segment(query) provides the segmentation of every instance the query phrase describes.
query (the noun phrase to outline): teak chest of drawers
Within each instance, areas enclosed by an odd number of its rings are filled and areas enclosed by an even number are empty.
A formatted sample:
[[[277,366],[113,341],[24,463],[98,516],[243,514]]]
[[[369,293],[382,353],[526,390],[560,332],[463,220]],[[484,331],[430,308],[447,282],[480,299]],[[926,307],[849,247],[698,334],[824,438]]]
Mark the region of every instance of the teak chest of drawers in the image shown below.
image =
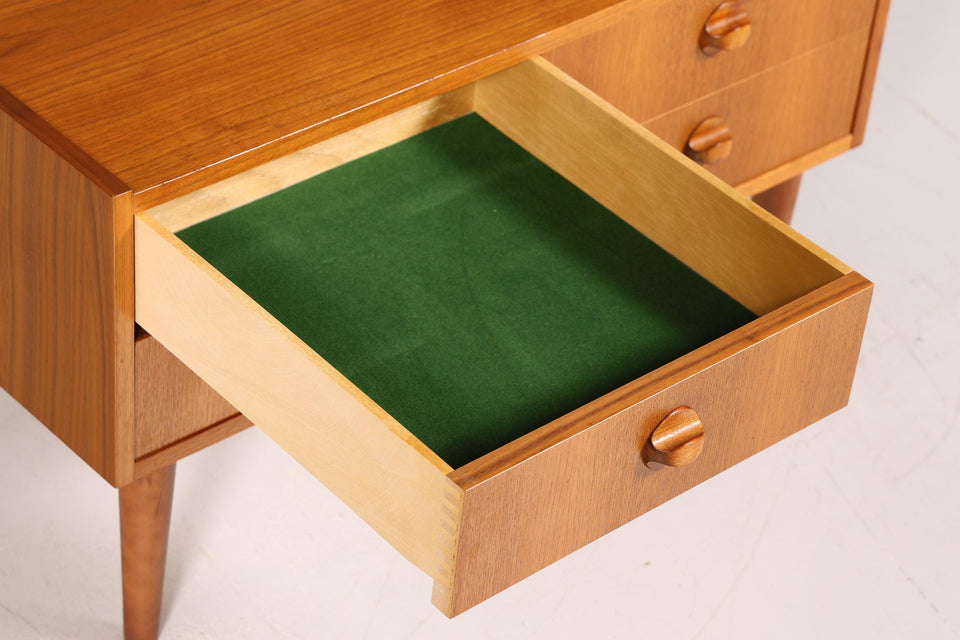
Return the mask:
[[[109,482],[120,488],[127,637],[156,637],[174,461],[256,423],[336,493],[400,552],[435,579],[434,603],[453,616],[755,452],[845,405],[872,290],[869,282],[745,198],[752,194],[787,216],[801,171],[861,141],[887,3],[673,1],[492,3],[466,9],[458,3],[297,3],[261,10],[226,0],[199,5],[176,3],[155,9],[134,3],[105,14],[93,3],[11,2],[0,11],[0,384]],[[452,465],[298,335],[183,242],[175,233],[471,113],[480,117],[757,317],[719,335]],[[705,163],[714,177],[680,152]]]

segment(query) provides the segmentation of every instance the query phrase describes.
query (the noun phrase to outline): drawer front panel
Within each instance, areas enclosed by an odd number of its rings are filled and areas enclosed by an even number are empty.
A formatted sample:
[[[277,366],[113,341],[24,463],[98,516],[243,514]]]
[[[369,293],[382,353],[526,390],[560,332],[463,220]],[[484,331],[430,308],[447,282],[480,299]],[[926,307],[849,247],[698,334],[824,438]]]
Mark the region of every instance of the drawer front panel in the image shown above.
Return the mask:
[[[487,457],[454,472],[451,476],[466,491],[453,585],[449,590],[435,591],[437,605],[455,615],[656,506],[845,405],[857,359],[872,286],[856,274],[850,274],[717,341]],[[687,466],[649,470],[643,463],[640,450],[652,431],[671,410],[686,404],[699,414],[705,430],[702,454]]]
[[[871,26],[876,0],[810,0],[804,3],[785,0],[740,0],[751,20],[751,30],[746,42],[739,48],[707,57],[700,49],[698,40],[707,19],[721,0],[658,0],[640,3],[633,14],[613,27],[582,39],[547,54],[546,58],[636,120],[644,121],[850,34]]]
[[[151,336],[145,335],[135,342],[135,381],[136,387],[135,410],[135,457],[140,458],[217,423],[239,414],[235,408]]]
[[[709,116],[721,116],[730,128],[733,142],[729,156],[715,164],[705,165],[707,169],[730,184],[739,184],[850,133],[859,92],[859,81],[870,32],[862,31],[691,104],[643,123],[650,130],[676,148],[683,149],[695,128]]]

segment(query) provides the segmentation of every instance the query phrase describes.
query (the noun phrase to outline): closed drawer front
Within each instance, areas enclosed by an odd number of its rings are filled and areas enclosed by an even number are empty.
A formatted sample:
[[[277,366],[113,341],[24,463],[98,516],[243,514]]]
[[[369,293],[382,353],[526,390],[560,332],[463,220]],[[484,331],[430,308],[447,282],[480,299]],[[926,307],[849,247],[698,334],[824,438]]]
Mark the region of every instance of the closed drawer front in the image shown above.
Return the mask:
[[[192,371],[149,335],[144,334],[137,337],[135,344],[135,458],[140,459],[196,433],[238,415],[238,411]]]
[[[710,171],[730,184],[737,185],[804,154],[850,134],[859,93],[859,85],[869,33],[859,32],[697,101],[644,122],[644,126],[678,149],[685,149],[693,131],[708,117],[719,116],[725,122],[733,141],[729,155],[717,162],[705,165]]]
[[[173,203],[136,216],[136,317],[143,327],[312,472],[412,562],[434,578],[434,604],[453,616],[648,509],[846,404],[872,285],[550,65],[535,59]],[[654,430],[670,411],[684,405],[699,413],[705,432],[701,454],[683,467],[648,468],[642,455]],[[621,354],[640,330],[630,314],[650,306],[651,349],[682,334],[698,335],[684,353],[674,353],[612,386],[605,366],[630,367],[648,353]],[[478,442],[499,429],[470,421],[518,401],[540,406],[542,396],[553,414],[503,442]],[[443,138],[464,125],[496,128],[570,182],[522,158],[515,164],[479,138],[457,148]],[[368,195],[420,171],[431,177],[373,214],[365,209]],[[423,427],[452,393],[492,360],[495,374],[470,384],[453,418]],[[314,202],[329,199],[351,212],[289,234],[274,231],[312,219]],[[377,173],[374,151],[408,138],[383,152],[402,162],[398,171]],[[586,372],[605,383],[569,394],[562,381]],[[699,333],[721,310],[736,321],[712,337]],[[478,217],[450,184],[459,180],[486,209]],[[318,273],[290,294],[284,273]],[[397,326],[427,327],[400,343],[390,338]],[[518,207],[539,212],[531,217],[510,218],[502,210]],[[410,277],[408,262],[423,263],[423,279]],[[576,209],[555,215],[559,200],[578,202]],[[344,232],[364,237],[363,243],[333,241]],[[632,249],[642,247],[657,261],[639,262]],[[649,296],[648,285],[661,287],[665,302]],[[596,217],[582,213],[598,203],[607,208]],[[597,201],[565,192],[570,183]],[[559,394],[532,382],[555,380]],[[354,325],[373,326],[357,340]],[[575,407],[562,404],[571,395],[581,398]],[[479,114],[442,125],[470,111]],[[361,156],[361,161],[320,173]],[[674,291],[675,276],[688,284]]]
[[[749,17],[750,31],[742,46],[710,56],[704,54],[699,45],[700,36],[707,20],[722,0],[658,0],[638,4],[635,13],[615,26],[551,52],[547,58],[631,117],[642,122],[770,68],[857,31],[869,30],[875,8],[875,0],[810,0],[806,2],[787,0],[740,0],[739,4]]]

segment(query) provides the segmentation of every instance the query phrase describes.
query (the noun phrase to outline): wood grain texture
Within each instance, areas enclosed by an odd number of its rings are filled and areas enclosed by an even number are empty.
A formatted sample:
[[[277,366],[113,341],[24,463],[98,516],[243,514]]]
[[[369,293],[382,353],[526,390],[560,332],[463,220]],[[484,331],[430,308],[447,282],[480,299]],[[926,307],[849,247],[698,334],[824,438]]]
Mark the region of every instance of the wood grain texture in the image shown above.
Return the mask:
[[[140,211],[456,87],[613,23],[631,3],[620,0],[508,0],[465,4],[454,0],[424,0],[402,3],[373,0],[337,0],[323,3],[287,0],[266,5],[235,0],[174,0],[160,4],[126,0],[112,3],[106,12],[98,1],[6,0],[0,7],[5,43],[0,49],[0,83],[120,180],[135,190],[135,208]]]
[[[99,172],[97,164],[5,91],[0,93],[0,385],[108,481],[118,486],[132,479],[134,402],[133,243],[131,197],[122,184]]]
[[[752,22],[748,10],[742,3],[735,0],[726,0],[717,6],[707,19],[701,31],[698,43],[703,53],[708,56],[712,56],[722,52],[735,50],[745,45],[752,30]]]
[[[805,171],[851,149],[852,145],[852,134],[847,134],[841,137],[785,163],[771,169],[754,178],[737,184],[737,190],[747,196],[752,196],[771,188],[801,174]]]
[[[135,414],[135,456],[137,459],[237,414],[237,410],[212,389],[208,385],[153,338],[147,335],[138,338],[135,344],[135,383],[136,387]]]
[[[119,490],[124,632],[124,640],[156,640],[159,633],[161,607],[175,477],[175,465],[169,465],[131,483]]]
[[[869,28],[876,0],[807,0],[743,0],[742,4],[749,11],[752,27],[750,37],[741,48],[707,58],[699,49],[698,38],[709,15],[719,4],[719,0],[649,0],[633,4],[630,14],[613,26],[545,54],[549,60],[633,118],[642,122],[679,107],[854,32]]]
[[[450,467],[282,325],[147,214],[138,214],[135,221],[137,246],[136,263],[137,322],[310,471],[408,559],[431,576],[438,577],[437,534],[444,494],[457,490],[445,475]]]
[[[698,458],[704,446],[705,432],[704,426],[696,411],[689,407],[683,406],[673,410],[657,425],[642,447],[642,459],[649,468],[654,469],[664,466],[678,467],[688,465]]]
[[[724,162],[708,166],[711,172],[730,184],[744,182],[850,133],[857,102],[859,81],[864,62],[870,31],[862,30],[837,41],[702,99],[643,123],[649,129],[678,149],[683,148],[690,134],[706,116],[721,115],[733,131],[734,141],[730,155]]]
[[[772,188],[760,193],[753,197],[753,201],[787,224],[791,223],[794,209],[802,179],[802,173]]]
[[[891,0],[877,0],[876,7],[873,19],[869,46],[860,86],[860,90],[853,128],[853,145],[856,146],[862,143],[864,137],[872,96],[883,38]]]
[[[238,413],[214,424],[208,426],[162,448],[152,452],[136,460],[134,467],[134,478],[142,478],[157,470],[170,465],[188,456],[242,431],[252,426],[252,422],[243,415]]]
[[[785,225],[771,223],[769,215],[738,193],[542,59],[535,59],[481,81],[477,86],[476,103],[477,112],[556,171],[754,312],[762,315],[836,278],[850,269]]]
[[[697,125],[690,134],[683,149],[685,154],[699,164],[704,165],[714,164],[725,161],[731,154],[733,143],[733,135],[727,122],[721,116],[708,116]]]
[[[441,520],[438,537],[438,545],[439,569],[434,579],[432,602],[440,611],[446,611],[453,594],[454,578],[457,558],[464,493],[452,482],[450,488],[444,493],[441,508]]]
[[[473,111],[474,84],[467,86],[422,102],[291,154],[150,209],[149,215],[175,233],[187,227],[258,199],[444,123]]]
[[[857,359],[873,285],[853,272],[664,367],[450,474],[465,493],[453,585],[438,606],[449,615],[456,615],[580,547],[846,404]],[[709,430],[701,456],[688,466],[650,471],[642,462],[639,447],[668,412],[681,405],[694,407]]]

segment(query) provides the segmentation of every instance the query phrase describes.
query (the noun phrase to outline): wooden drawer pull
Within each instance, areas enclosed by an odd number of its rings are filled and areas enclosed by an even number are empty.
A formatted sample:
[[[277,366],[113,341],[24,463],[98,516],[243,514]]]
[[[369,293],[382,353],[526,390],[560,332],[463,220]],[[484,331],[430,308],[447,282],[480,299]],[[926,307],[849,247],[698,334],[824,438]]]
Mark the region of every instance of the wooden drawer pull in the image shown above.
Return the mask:
[[[744,45],[749,37],[751,29],[751,21],[746,9],[741,3],[734,0],[729,0],[722,3],[710,14],[700,34],[699,45],[705,55],[712,56],[722,51],[735,49]]]
[[[644,462],[648,467],[655,469],[663,465],[675,467],[683,466],[692,462],[699,456],[703,447],[704,427],[697,413],[691,407],[680,407],[675,409],[661,421],[643,447],[642,456]]]
[[[700,123],[689,136],[684,152],[688,156],[700,164],[705,165],[718,163],[728,158],[732,151],[732,133],[725,119],[720,116],[710,116]]]

